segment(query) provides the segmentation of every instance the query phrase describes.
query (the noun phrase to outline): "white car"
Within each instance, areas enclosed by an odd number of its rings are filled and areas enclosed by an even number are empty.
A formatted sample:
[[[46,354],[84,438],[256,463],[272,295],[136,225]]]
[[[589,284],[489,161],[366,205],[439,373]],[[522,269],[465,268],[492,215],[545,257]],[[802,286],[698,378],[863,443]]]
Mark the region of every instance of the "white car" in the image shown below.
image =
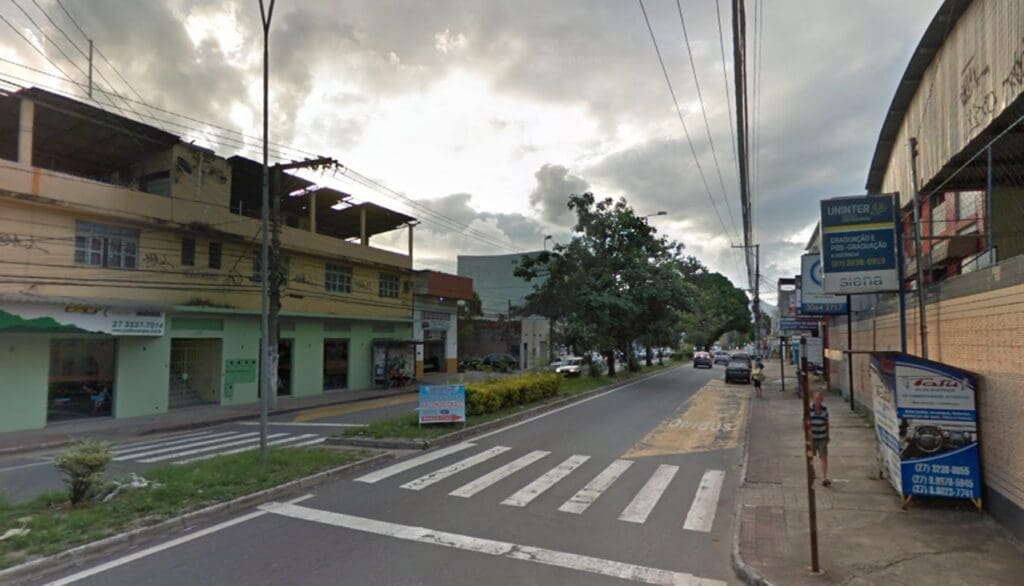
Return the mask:
[[[555,369],[555,372],[567,377],[575,377],[581,375],[583,363],[583,358],[574,356],[569,356],[562,359],[562,364]]]

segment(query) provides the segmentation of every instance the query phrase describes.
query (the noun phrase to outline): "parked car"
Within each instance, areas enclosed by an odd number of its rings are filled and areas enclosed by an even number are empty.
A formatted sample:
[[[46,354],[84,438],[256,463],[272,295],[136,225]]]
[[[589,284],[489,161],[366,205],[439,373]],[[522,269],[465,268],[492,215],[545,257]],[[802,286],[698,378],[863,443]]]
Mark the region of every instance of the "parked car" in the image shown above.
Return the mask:
[[[507,354],[494,353],[488,355],[483,358],[482,362],[485,366],[505,370],[513,370],[518,368],[518,359],[511,355]]]
[[[564,357],[562,361],[562,365],[556,368],[555,372],[567,377],[577,377],[581,375],[583,363],[583,358],[575,356]]]
[[[728,364],[730,360],[730,356],[728,352],[722,351],[715,351],[713,359],[713,364]]]
[[[725,378],[725,383],[734,382],[740,382],[744,384],[750,384],[751,380],[751,365],[747,360],[735,359],[730,360],[726,367]]]
[[[744,361],[747,365],[748,369],[752,368],[753,361],[751,355],[745,352],[737,352],[732,354],[729,361],[736,360],[740,360]]]
[[[713,368],[714,361],[712,355],[707,352],[700,351],[693,354],[693,367],[698,368],[702,367]]]
[[[564,364],[563,358],[559,358],[549,363],[546,369],[553,371],[557,371],[558,368]]]

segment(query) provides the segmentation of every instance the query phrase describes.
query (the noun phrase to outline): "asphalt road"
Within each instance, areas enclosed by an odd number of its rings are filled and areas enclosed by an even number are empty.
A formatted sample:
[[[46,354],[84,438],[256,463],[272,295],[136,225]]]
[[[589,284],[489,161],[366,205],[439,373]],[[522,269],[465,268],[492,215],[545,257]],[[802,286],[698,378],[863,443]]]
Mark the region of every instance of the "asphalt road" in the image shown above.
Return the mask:
[[[83,584],[465,584],[621,584],[630,582],[694,584],[736,583],[730,564],[731,533],[742,438],[751,387],[722,385],[722,369],[699,371],[683,366],[457,445],[417,454],[375,470],[332,481],[297,503],[270,505],[232,520],[184,535],[173,541],[151,543],[69,573],[72,581]]]

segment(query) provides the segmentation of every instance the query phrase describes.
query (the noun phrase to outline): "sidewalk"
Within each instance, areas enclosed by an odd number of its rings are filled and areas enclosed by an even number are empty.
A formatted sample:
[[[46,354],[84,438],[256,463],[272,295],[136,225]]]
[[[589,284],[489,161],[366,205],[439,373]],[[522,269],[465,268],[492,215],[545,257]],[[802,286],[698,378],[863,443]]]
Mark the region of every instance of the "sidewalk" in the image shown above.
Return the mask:
[[[1024,551],[996,522],[960,501],[914,501],[905,512],[889,482],[877,476],[875,431],[866,419],[853,413],[837,393],[826,393],[825,404],[829,407],[831,431],[829,470],[833,483],[829,489],[821,486],[819,477],[815,484],[821,575],[811,575],[806,475],[801,405],[796,396],[795,367],[786,364],[786,393],[780,392],[779,361],[767,361],[764,399],[752,399],[746,474],[739,493],[738,551],[741,562],[771,584],[1017,584],[1024,573]],[[824,382],[812,375],[810,387],[824,391]],[[816,475],[821,472],[816,459]]]
[[[109,441],[118,441],[142,435],[199,428],[221,423],[255,418],[259,416],[261,406],[257,402],[238,406],[207,405],[169,411],[168,413],[122,419],[106,418],[88,419],[51,424],[44,428],[0,434],[0,455],[58,447],[75,440],[94,437]],[[279,396],[271,415],[278,415],[323,406],[363,401],[415,392],[421,383],[434,384],[465,376],[470,380],[478,373],[461,373],[457,375],[438,374],[426,374],[423,380],[400,388],[352,391],[332,391],[317,395],[301,397]]]

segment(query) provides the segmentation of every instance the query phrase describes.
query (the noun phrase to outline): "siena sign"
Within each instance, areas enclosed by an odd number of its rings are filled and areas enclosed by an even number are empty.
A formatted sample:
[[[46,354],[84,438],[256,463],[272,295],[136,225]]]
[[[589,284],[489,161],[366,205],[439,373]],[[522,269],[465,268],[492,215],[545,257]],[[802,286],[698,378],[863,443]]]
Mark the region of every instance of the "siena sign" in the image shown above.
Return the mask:
[[[894,291],[899,289],[897,237],[896,230],[896,206],[894,197],[890,195],[878,196],[859,196],[836,198],[821,201],[821,265],[823,276],[823,292],[834,294],[855,294]]]

